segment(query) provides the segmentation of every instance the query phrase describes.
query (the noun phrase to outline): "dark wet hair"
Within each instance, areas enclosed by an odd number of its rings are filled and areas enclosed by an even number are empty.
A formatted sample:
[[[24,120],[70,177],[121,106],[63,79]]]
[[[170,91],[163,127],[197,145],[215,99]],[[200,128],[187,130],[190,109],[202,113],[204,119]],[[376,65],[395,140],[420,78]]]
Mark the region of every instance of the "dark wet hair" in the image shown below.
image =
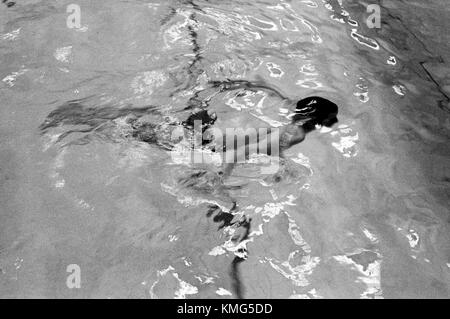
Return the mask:
[[[292,122],[301,125],[314,126],[317,124],[327,126],[331,126],[337,122],[338,106],[334,103],[324,98],[320,97],[312,96],[313,97],[308,97],[297,102],[295,113],[292,117]]]

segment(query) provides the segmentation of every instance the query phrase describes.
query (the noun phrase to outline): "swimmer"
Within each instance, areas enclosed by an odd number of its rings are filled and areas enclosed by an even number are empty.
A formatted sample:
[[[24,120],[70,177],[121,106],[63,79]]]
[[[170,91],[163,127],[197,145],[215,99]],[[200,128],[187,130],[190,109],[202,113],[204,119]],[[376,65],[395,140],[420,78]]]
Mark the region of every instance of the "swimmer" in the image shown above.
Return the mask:
[[[293,114],[291,123],[283,127],[279,131],[279,156],[284,159],[284,152],[291,147],[303,141],[308,133],[312,132],[316,127],[316,125],[330,127],[337,123],[338,106],[334,103],[324,98],[313,96],[301,100],[297,103],[295,113]],[[271,138],[271,132],[268,136],[262,139],[258,138],[256,143],[250,144],[246,144],[234,150],[238,158],[248,158],[250,149],[267,150],[267,155],[271,155],[272,151]],[[223,176],[225,177],[230,175],[236,163],[227,163],[223,171]]]

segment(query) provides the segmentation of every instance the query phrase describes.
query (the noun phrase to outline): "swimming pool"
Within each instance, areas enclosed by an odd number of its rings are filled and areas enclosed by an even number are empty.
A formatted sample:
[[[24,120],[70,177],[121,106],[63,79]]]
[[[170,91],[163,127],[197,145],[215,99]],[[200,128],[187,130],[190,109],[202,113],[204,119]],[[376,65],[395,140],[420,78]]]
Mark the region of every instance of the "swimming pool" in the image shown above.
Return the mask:
[[[450,178],[449,60],[448,7],[436,0],[425,6],[418,2],[337,0],[273,1],[82,1],[17,0],[14,5],[0,4],[0,148],[0,297],[97,298],[449,298],[450,277],[449,198]],[[132,137],[126,109],[145,115],[150,123],[163,124],[185,119],[197,107],[216,112],[218,128],[278,127],[286,123],[292,107],[280,95],[295,101],[313,94],[328,98],[339,105],[339,122],[331,128],[320,128],[285,153],[289,165],[279,182],[261,174],[258,158],[235,169],[223,188],[215,177],[221,166],[213,163],[201,165],[204,174],[186,187],[199,167],[161,147]],[[221,90],[209,83],[228,80],[263,81],[268,87]],[[380,27],[370,28],[367,1],[380,6]],[[70,276],[76,268],[82,279],[71,288]],[[227,212],[235,199],[237,209]]]

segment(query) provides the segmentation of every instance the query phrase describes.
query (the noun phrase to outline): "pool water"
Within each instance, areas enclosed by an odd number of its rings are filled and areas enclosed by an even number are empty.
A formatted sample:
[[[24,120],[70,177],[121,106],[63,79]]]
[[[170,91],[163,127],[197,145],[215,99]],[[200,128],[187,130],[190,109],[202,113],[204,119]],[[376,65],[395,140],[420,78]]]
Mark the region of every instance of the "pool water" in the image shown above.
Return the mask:
[[[158,1],[19,0],[0,3],[0,298],[34,297],[57,298],[448,298],[450,285],[450,81],[449,8],[441,1],[362,1],[358,0]],[[278,177],[262,173],[259,158],[237,166],[226,181],[219,179],[220,162],[195,165],[172,150],[134,138],[129,123],[130,114],[138,114],[159,127],[186,119],[196,107],[217,112],[216,128],[279,127],[287,123],[295,101],[310,95],[324,96],[339,105],[339,122],[330,129],[323,127],[309,134],[305,141],[289,149]],[[368,28],[367,4],[381,4],[381,28]],[[210,83],[237,80],[265,85],[223,89]],[[80,287],[69,289],[70,265],[79,266]],[[68,24],[74,5],[80,9],[80,24]]]

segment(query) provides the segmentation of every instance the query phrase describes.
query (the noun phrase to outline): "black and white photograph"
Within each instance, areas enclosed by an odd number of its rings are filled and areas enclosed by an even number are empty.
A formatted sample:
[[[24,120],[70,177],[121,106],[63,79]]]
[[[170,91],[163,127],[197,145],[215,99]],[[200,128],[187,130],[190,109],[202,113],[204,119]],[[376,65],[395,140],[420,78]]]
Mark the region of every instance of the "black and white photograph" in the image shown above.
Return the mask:
[[[0,299],[50,299],[54,300],[145,299],[155,306],[168,300],[164,314],[202,316],[252,314],[269,315],[308,303],[294,299],[352,300],[369,299],[450,299],[450,0],[0,0]]]

